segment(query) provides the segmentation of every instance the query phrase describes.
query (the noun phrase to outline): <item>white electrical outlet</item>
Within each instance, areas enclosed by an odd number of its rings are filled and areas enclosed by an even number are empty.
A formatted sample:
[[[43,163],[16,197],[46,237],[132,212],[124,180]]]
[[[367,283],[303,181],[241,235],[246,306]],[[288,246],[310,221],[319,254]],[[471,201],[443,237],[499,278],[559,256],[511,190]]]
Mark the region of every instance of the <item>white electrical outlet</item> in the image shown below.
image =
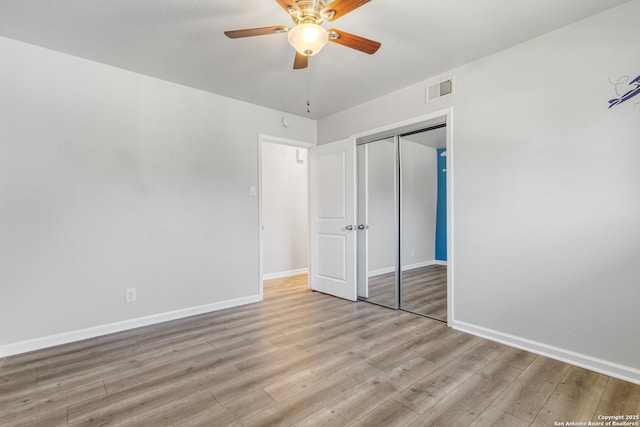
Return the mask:
[[[136,288],[128,288],[126,289],[125,290],[125,302],[128,303],[135,302],[136,300]]]

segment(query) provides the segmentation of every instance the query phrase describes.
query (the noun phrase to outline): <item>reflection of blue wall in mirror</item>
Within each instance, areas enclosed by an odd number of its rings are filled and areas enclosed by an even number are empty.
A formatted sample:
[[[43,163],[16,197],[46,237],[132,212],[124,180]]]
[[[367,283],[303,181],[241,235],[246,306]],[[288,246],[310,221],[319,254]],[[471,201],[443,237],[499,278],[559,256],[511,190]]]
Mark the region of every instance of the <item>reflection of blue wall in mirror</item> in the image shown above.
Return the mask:
[[[447,221],[447,215],[446,206],[447,202],[446,187],[446,156],[442,155],[447,149],[437,149],[438,179],[437,201],[436,222],[436,241],[435,256],[436,260],[445,261],[447,260],[447,229],[446,225]]]

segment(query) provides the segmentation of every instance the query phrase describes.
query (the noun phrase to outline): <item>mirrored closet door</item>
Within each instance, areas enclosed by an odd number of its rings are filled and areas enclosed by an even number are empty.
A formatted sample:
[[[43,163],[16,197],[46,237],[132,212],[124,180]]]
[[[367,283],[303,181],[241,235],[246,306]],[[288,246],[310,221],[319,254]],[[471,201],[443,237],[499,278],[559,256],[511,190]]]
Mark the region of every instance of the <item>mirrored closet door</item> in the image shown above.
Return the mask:
[[[396,309],[401,309],[443,321],[447,321],[447,303],[446,156],[446,126],[442,124],[369,142],[360,142],[357,148],[358,196],[358,297],[363,300]]]
[[[398,233],[397,224],[398,203],[397,198],[397,151],[395,138],[392,137],[362,144],[357,146],[358,198],[358,296],[367,301],[397,309],[397,288],[396,284],[397,246]]]
[[[445,321],[447,313],[446,220],[446,128],[442,126],[402,135],[399,139],[400,157],[400,200],[401,252],[400,307],[405,310]]]

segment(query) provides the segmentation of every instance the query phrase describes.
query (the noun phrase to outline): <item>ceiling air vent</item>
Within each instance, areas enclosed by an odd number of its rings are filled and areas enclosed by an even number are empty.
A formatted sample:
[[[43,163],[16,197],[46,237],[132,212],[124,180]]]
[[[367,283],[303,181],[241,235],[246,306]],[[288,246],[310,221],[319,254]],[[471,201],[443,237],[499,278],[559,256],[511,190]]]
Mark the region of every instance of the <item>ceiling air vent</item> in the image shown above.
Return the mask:
[[[443,96],[448,95],[453,93],[453,78],[450,78],[441,82],[431,85],[427,87],[427,101],[429,101]]]

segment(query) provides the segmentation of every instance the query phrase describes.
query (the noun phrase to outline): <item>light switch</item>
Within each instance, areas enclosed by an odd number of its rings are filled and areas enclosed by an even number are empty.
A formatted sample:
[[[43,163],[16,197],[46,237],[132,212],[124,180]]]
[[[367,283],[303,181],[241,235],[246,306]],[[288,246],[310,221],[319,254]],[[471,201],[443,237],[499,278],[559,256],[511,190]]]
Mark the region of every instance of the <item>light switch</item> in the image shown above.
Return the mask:
[[[306,160],[307,156],[307,150],[305,149],[296,149],[296,160],[298,163],[302,163]]]

